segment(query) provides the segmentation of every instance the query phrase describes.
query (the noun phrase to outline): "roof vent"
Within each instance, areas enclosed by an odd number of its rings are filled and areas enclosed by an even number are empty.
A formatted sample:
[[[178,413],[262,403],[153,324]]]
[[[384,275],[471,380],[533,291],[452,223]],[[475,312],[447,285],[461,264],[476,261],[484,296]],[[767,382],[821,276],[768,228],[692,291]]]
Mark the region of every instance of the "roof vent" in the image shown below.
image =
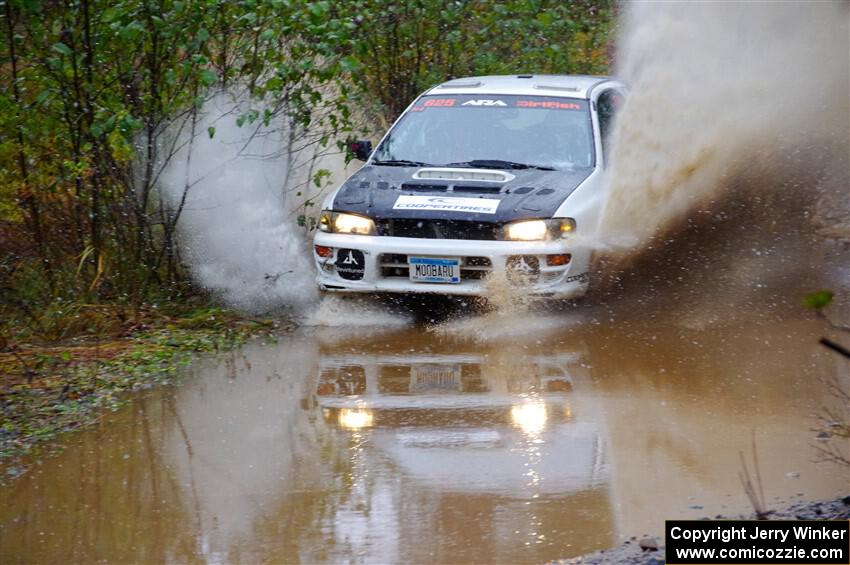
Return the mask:
[[[555,90],[560,91],[579,92],[580,88],[572,86],[549,84],[538,83],[533,86],[533,88],[543,90]]]
[[[459,79],[461,80],[454,80],[440,85],[436,88],[473,88],[481,86],[482,83],[479,81],[474,81]]]
[[[516,76],[518,77],[516,78],[528,79],[533,78],[533,75],[527,74],[521,74]]]

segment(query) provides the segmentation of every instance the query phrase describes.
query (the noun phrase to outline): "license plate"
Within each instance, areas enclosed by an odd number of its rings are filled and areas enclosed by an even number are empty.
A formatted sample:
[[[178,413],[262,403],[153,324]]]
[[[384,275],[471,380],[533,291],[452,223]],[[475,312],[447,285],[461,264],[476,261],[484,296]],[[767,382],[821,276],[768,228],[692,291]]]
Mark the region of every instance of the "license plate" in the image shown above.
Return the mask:
[[[452,284],[456,284],[460,283],[460,259],[456,258],[414,257],[409,257],[409,277],[412,282],[447,283]]]
[[[410,392],[419,392],[441,390],[460,390],[462,369],[460,365],[448,365],[423,364],[411,366],[411,375]]]

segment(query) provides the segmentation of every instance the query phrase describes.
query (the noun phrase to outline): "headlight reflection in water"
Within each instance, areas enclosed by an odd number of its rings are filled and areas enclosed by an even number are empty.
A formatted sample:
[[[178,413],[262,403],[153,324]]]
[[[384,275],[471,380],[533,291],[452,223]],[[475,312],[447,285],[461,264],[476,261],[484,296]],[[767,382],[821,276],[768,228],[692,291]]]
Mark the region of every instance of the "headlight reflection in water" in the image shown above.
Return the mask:
[[[356,430],[373,426],[373,414],[371,410],[358,408],[356,409],[342,408],[338,415],[338,422],[340,426],[344,428]]]
[[[530,401],[515,405],[511,407],[511,419],[514,425],[521,429],[526,434],[532,436],[539,435],[545,429],[547,420],[547,410],[546,405],[543,401],[537,400],[530,400]]]

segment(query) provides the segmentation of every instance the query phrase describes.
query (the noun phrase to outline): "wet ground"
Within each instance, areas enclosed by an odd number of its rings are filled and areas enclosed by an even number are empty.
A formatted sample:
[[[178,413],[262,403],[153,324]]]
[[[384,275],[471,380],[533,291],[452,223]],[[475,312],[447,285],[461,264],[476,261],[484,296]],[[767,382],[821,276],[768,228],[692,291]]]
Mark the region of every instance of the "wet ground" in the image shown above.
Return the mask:
[[[632,535],[662,535],[665,519],[727,515],[752,509],[739,480],[742,451],[751,463],[754,434],[767,504],[848,494],[847,468],[817,461],[813,415],[833,401],[821,379],[848,379],[846,362],[816,344],[824,329],[821,322],[796,318],[703,328],[692,320],[645,321],[638,315],[614,319],[605,309],[464,318],[432,328],[407,324],[389,315],[376,315],[371,326],[305,328],[273,344],[253,343],[236,352],[195,362],[184,386],[140,394],[129,407],[102,419],[94,428],[69,436],[64,454],[38,462],[31,471],[0,490],[0,562],[194,562],[227,563],[360,561],[367,562],[543,562],[609,547]]]

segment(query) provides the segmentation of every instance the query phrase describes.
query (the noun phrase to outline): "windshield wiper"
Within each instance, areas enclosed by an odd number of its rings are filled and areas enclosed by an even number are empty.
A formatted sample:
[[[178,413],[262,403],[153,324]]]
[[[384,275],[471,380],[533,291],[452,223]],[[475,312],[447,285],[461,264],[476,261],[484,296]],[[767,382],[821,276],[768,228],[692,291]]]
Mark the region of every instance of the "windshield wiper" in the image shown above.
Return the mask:
[[[430,164],[422,162],[406,160],[373,160],[371,164],[375,165],[390,166],[430,166]]]
[[[502,160],[488,159],[482,159],[478,160],[473,160],[462,162],[450,163],[442,166],[449,167],[473,167],[499,169],[533,169],[551,171],[557,170],[555,168],[542,165],[522,163]]]

